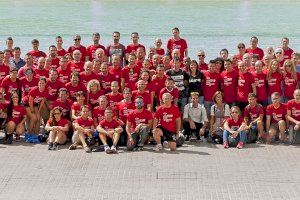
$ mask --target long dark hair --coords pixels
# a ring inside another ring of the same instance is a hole
[[[12,117],[13,110],[13,106],[14,107],[12,98],[14,94],[17,94],[18,96],[18,105],[21,105],[21,100],[18,90],[15,90],[11,91],[11,97],[10,95],[11,99],[10,102],[7,108],[7,117]]]
[[[50,117],[51,121],[50,126],[57,126],[57,121],[55,119],[54,112],[55,110],[59,110],[60,112],[61,113],[62,113],[62,109],[59,107],[54,107],[51,111],[50,113]],[[62,119],[62,116],[61,117]]]

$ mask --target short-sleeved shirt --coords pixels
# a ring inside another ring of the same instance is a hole
[[[180,118],[181,116],[180,112],[177,106],[171,105],[172,106],[168,108],[164,105],[163,105],[159,107],[158,107],[155,113],[154,118],[158,119],[158,124],[162,126],[165,129],[171,132],[176,133],[176,119]]]
[[[283,104],[281,102],[278,108],[275,108],[273,104],[269,105],[266,110],[266,114],[267,116],[271,116],[271,123],[277,123],[281,120],[285,120],[286,111],[286,106]]]
[[[12,121],[16,123],[14,124],[19,124],[23,119],[26,115],[26,110],[24,106],[22,105],[16,105],[18,106],[13,106],[12,111],[12,116],[8,116],[7,122],[8,121]]]
[[[231,130],[238,130],[240,126],[241,126],[244,121],[242,117],[239,117],[237,121],[235,121],[231,118],[229,118],[226,120],[228,124],[228,126],[229,126]]]
[[[291,117],[298,121],[300,121],[300,103],[298,103],[293,99],[289,101],[288,100],[287,106],[287,110],[290,111],[291,111]]]
[[[141,123],[146,124],[150,123],[148,122],[153,119],[153,117],[152,113],[148,110],[145,109],[141,112],[136,111],[138,110],[134,110],[129,113],[127,117],[127,121],[131,123],[132,123],[132,130],[133,130]]]
[[[249,105],[245,107],[243,114],[244,117],[248,118],[250,122],[253,121],[258,118],[261,114],[264,115],[264,110],[263,106],[262,106],[258,104],[258,105],[252,107]]]
[[[255,84],[254,79],[252,74],[248,72],[244,73],[241,73],[239,74],[237,90],[237,100],[241,102],[248,102],[248,94],[252,92],[252,85],[254,82]]]
[[[79,118],[75,120],[75,124],[76,123],[80,126],[86,129],[91,129],[94,124],[94,122],[92,118],[82,119],[84,118],[80,117]]]
[[[105,119],[103,119],[99,124],[103,129],[108,130],[112,130],[120,126],[120,123],[114,119],[113,118],[111,122],[110,120],[110,122]]]
[[[179,49],[180,53],[180,60],[182,61],[184,57],[184,52],[188,47],[186,40],[181,38],[178,40],[173,39],[175,38],[170,38],[167,42],[167,48],[170,53],[171,54],[174,49]]]

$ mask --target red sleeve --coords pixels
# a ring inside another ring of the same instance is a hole
[[[171,47],[172,43],[170,38],[167,42],[167,49],[170,51],[171,51]],[[172,52],[170,52],[170,53],[171,53]]]
[[[270,107],[269,105],[266,109],[266,115],[271,115],[272,111],[271,105]]]
[[[155,113],[154,116],[154,118],[159,119],[159,118],[162,114],[161,115],[161,110],[162,109],[158,108]]]

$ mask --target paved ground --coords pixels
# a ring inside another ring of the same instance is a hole
[[[266,199],[300,199],[300,151],[299,146],[290,146],[276,145],[272,146],[262,145],[251,145],[244,149],[240,150],[234,148],[225,150],[220,146],[209,144],[186,145],[173,154],[167,151],[158,153],[152,152],[150,145],[144,152],[127,152],[122,151],[116,155],[107,155],[102,152],[87,154],[82,150],[68,151],[66,145],[56,152],[48,151],[46,144],[33,145],[22,142],[18,142],[10,146],[0,144],[0,199],[6,200],[11,199],[55,199],[59,200],[68,199],[168,199]]]

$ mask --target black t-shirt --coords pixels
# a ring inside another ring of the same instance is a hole
[[[199,70],[198,73],[197,72],[196,76],[192,76],[191,74],[187,75],[189,76],[189,90],[188,94],[190,95],[191,92],[198,92],[199,94],[199,96],[203,96],[203,90],[202,85],[201,83],[204,78],[203,72],[202,74]]]
[[[180,70],[176,72],[172,69],[171,69],[166,72],[167,77],[168,76],[171,77],[174,81],[175,85],[178,89],[179,91],[179,95],[181,98],[186,97],[188,97],[188,90],[184,85],[184,81],[188,81],[189,79],[189,77],[187,73],[181,69],[178,69]]]

